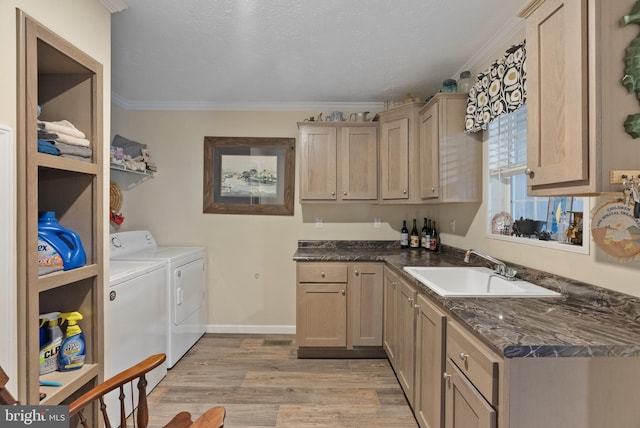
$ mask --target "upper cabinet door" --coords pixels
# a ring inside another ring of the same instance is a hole
[[[337,178],[337,136],[335,127],[319,127],[305,126],[300,129],[301,144],[300,187],[300,200],[336,200]]]
[[[340,151],[342,200],[377,200],[378,196],[377,187],[378,176],[377,125],[368,127],[341,127]]]
[[[409,118],[402,118],[381,124],[381,137],[380,141],[381,161],[381,195],[382,199],[409,199]]]
[[[424,199],[437,198],[439,195],[440,182],[439,159],[439,142],[438,119],[438,104],[434,103],[423,112],[420,117],[420,154],[421,158],[420,181],[421,197]]]
[[[546,0],[526,16],[528,118],[527,165],[531,172],[529,182],[535,195],[536,186],[555,185],[562,183],[583,182],[589,179],[588,61],[587,14],[587,0]]]

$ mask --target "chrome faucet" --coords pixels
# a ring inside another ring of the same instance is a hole
[[[505,263],[491,256],[484,254],[472,249],[468,249],[465,254],[464,259],[465,264],[470,262],[470,255],[474,254],[494,264],[495,264],[494,270],[496,274],[506,279],[510,280],[514,280],[517,272],[514,268],[507,267]]]

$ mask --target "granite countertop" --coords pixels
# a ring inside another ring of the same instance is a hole
[[[518,271],[518,277],[533,283],[562,293],[562,298],[512,298],[442,297],[412,277],[402,269],[406,266],[469,266],[463,263],[463,250],[445,247],[441,253],[431,253],[420,250],[400,249],[395,241],[299,241],[298,248],[293,257],[294,261],[323,261],[360,262],[371,261],[384,262],[405,280],[415,286],[421,293],[429,296],[442,307],[449,316],[464,325],[493,350],[506,358],[533,357],[640,357],[640,298],[520,266],[515,266]]]

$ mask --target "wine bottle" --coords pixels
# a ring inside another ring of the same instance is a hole
[[[439,235],[437,231],[435,219],[432,224],[431,238],[430,243],[430,250],[435,252],[439,250],[440,244],[440,239]]]
[[[414,218],[411,232],[410,237],[410,246],[413,250],[420,247],[420,236],[418,232],[416,221],[416,219]]]
[[[427,236],[427,219],[425,216],[424,221],[424,223],[421,232],[421,244],[420,246],[425,249],[427,248],[427,244],[426,240]]]
[[[409,232],[406,226],[406,220],[403,220],[403,225],[401,230],[400,239],[400,244],[401,248],[408,248],[409,246]]]
[[[430,219],[428,219],[427,228],[426,239],[425,237],[426,243],[425,248],[426,250],[430,250],[430,248],[431,242],[430,244],[431,239],[432,227],[432,220]]]

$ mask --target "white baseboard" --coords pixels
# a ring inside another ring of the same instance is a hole
[[[207,333],[225,333],[248,334],[296,334],[296,325],[209,325],[205,328]]]

